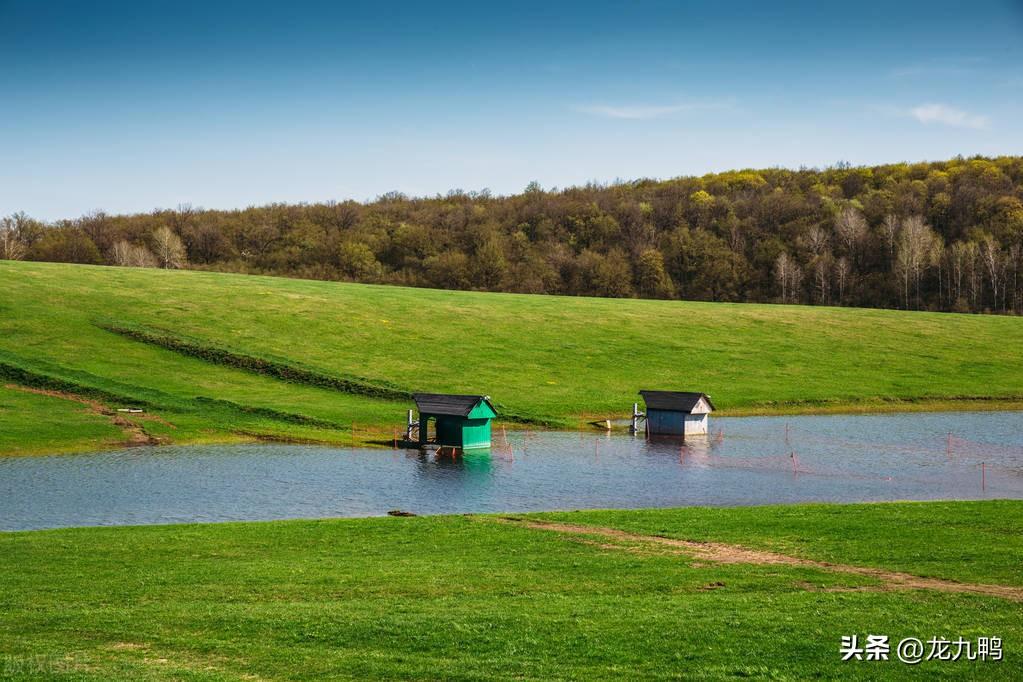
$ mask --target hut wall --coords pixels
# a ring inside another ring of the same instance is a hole
[[[684,435],[706,435],[708,432],[708,427],[709,419],[708,414],[686,414],[684,422]]]
[[[681,412],[647,408],[647,424],[650,435],[670,435],[681,436],[685,435],[685,414]]]
[[[436,443],[440,445],[459,447],[463,447],[462,442],[462,425],[466,420],[462,417],[443,415],[439,415],[436,419]]]
[[[468,419],[463,421],[461,437],[463,449],[480,448],[489,448],[491,445],[491,421],[487,418],[482,418],[478,419]]]

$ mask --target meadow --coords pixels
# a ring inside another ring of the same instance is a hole
[[[402,424],[414,390],[490,394],[508,423],[536,427],[578,428],[592,420],[626,416],[642,387],[709,392],[722,414],[1018,407],[1023,403],[1023,318],[822,307],[560,297],[418,289],[224,274],[4,261],[0,271],[0,453],[54,452],[104,447],[120,442],[189,442],[267,439],[332,443],[389,441]],[[127,406],[145,409],[140,415],[115,412]]]
[[[988,501],[548,513],[515,517],[452,516],[77,529],[0,533],[0,674],[15,679],[249,680],[254,679],[722,679],[1018,679],[1023,666],[1023,502]],[[1002,638],[1002,661],[926,661],[914,667],[896,660],[894,646],[902,638]],[[889,635],[893,649],[887,661],[841,661],[841,636]],[[708,554],[706,548],[744,549],[745,555],[722,558]],[[794,560],[764,562],[758,550]]]

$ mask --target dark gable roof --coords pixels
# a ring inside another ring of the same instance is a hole
[[[705,399],[712,410],[716,409],[708,395],[700,392],[684,392],[643,390],[639,392],[648,408],[673,411],[690,412],[694,409],[701,398]]]
[[[420,414],[437,415],[449,415],[466,417],[480,402],[486,402],[496,415],[497,411],[491,403],[488,396],[474,395],[434,394],[426,393],[415,393],[413,396]]]

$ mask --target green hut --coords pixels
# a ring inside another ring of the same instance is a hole
[[[413,396],[419,413],[419,441],[421,446],[428,442],[429,420],[435,419],[435,442],[439,445],[457,447],[464,450],[476,448],[489,448],[491,444],[491,420],[498,415],[488,396],[415,393]]]

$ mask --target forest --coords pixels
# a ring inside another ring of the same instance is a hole
[[[98,210],[79,217],[44,223],[20,212],[0,218],[0,259],[86,263],[116,266],[182,268],[437,288],[588,296],[787,303],[1013,314],[1023,313],[1023,157],[1007,156],[857,167],[842,163],[828,168],[740,170],[666,180],[643,180],[547,189],[534,182],[514,196],[459,190],[421,199],[392,191],[370,202],[340,201],[306,204],[272,204],[235,210],[209,210],[186,205],[131,215],[111,215]]]

